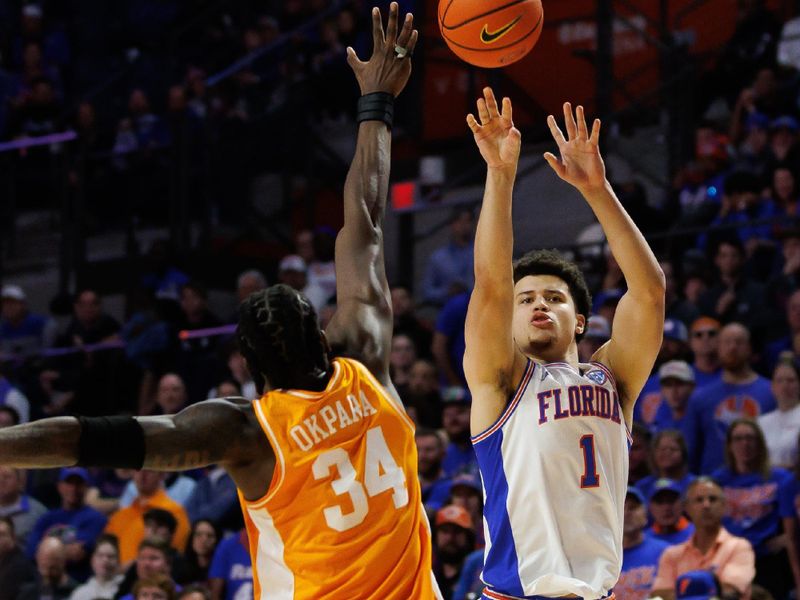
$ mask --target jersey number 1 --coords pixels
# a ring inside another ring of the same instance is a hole
[[[336,495],[348,494],[354,509],[346,515],[338,505],[325,507],[323,512],[327,525],[337,531],[345,531],[362,523],[366,517],[369,509],[367,496],[373,497],[391,489],[394,506],[398,509],[406,505],[409,499],[403,470],[398,466],[389,449],[380,426],[368,430],[366,436],[365,469],[362,485],[346,451],[340,447],[322,453],[311,466],[315,479],[320,480],[329,477],[330,469],[334,466],[339,476],[330,483]]]
[[[580,488],[591,488],[599,486],[599,475],[597,472],[595,452],[594,439],[593,434],[588,434],[581,437],[579,443],[583,452],[584,464],[584,473],[581,477],[580,484]]]

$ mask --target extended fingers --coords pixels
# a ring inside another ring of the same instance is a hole
[[[466,116],[466,121],[473,134],[477,133],[480,129],[480,126],[473,115],[471,113]]]
[[[596,118],[593,123],[592,131],[589,140],[592,144],[597,145],[599,144],[599,138],[601,126],[601,122],[600,119]]]
[[[588,140],[589,135],[588,134],[584,111],[583,107],[579,105],[576,110],[577,130],[579,139],[584,140]]]
[[[397,38],[396,45],[407,49],[413,32],[413,17],[412,13],[407,13],[403,22],[401,30]]]
[[[414,29],[411,33],[409,40],[405,46],[407,50],[409,56],[413,55],[414,49],[416,45],[418,38],[418,30]]]
[[[483,90],[484,96],[490,119],[499,117],[500,114],[497,102],[492,89],[489,87],[485,87]]]
[[[489,111],[487,107],[486,100],[483,98],[479,98],[477,101],[477,106],[478,114],[480,121],[481,125],[486,125],[491,119]]]
[[[549,115],[547,119],[547,123],[551,133],[559,148],[567,142],[553,115]]]
[[[502,117],[512,123],[513,123],[512,112],[512,107],[511,100],[507,97],[502,98]]]
[[[563,109],[565,121],[565,125],[567,132],[569,141],[573,139],[577,136],[577,128],[572,109],[570,102],[564,102]]]
[[[386,42],[392,52],[397,41],[398,23],[398,6],[397,2],[392,2],[390,5],[389,14],[386,32]]]
[[[373,51],[376,51],[385,44],[384,32],[379,8],[373,6],[372,13],[373,37]]]

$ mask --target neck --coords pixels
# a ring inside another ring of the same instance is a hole
[[[741,384],[742,383],[749,383],[756,379],[756,374],[748,364],[746,364],[733,368],[723,368],[722,378],[724,382],[729,383]]]
[[[425,473],[420,472],[419,475],[420,482],[424,484],[431,483],[439,479],[442,472],[441,468],[442,467],[438,466],[434,469],[430,469]]]
[[[715,371],[720,367],[715,353],[710,353],[708,354],[699,354],[695,356],[694,366],[700,371],[706,373],[711,373]]]
[[[719,534],[721,527],[718,525],[709,526],[701,528],[696,526],[695,532],[693,538],[693,545],[704,554],[714,545]]]
[[[674,418],[679,419],[683,418],[686,412],[686,404],[682,405],[670,406]]]
[[[753,460],[746,460],[744,461],[735,461],[735,469],[738,474],[746,474],[753,473],[757,472],[757,463]]]

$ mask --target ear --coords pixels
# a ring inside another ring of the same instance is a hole
[[[585,316],[581,314],[576,314],[576,333],[581,334],[584,332],[586,324],[586,320]]]

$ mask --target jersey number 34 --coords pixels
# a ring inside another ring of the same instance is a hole
[[[331,449],[321,454],[312,465],[312,471],[316,480],[329,478],[331,468],[335,468],[339,476],[330,483],[336,495],[348,494],[354,509],[345,514],[339,505],[325,507],[323,512],[327,525],[337,531],[345,531],[362,523],[368,514],[369,508],[368,497],[374,497],[388,490],[392,490],[392,499],[396,510],[408,504],[409,499],[404,472],[397,464],[388,447],[382,429],[378,426],[368,430],[366,436],[365,467],[362,483],[346,451],[341,448]]]

